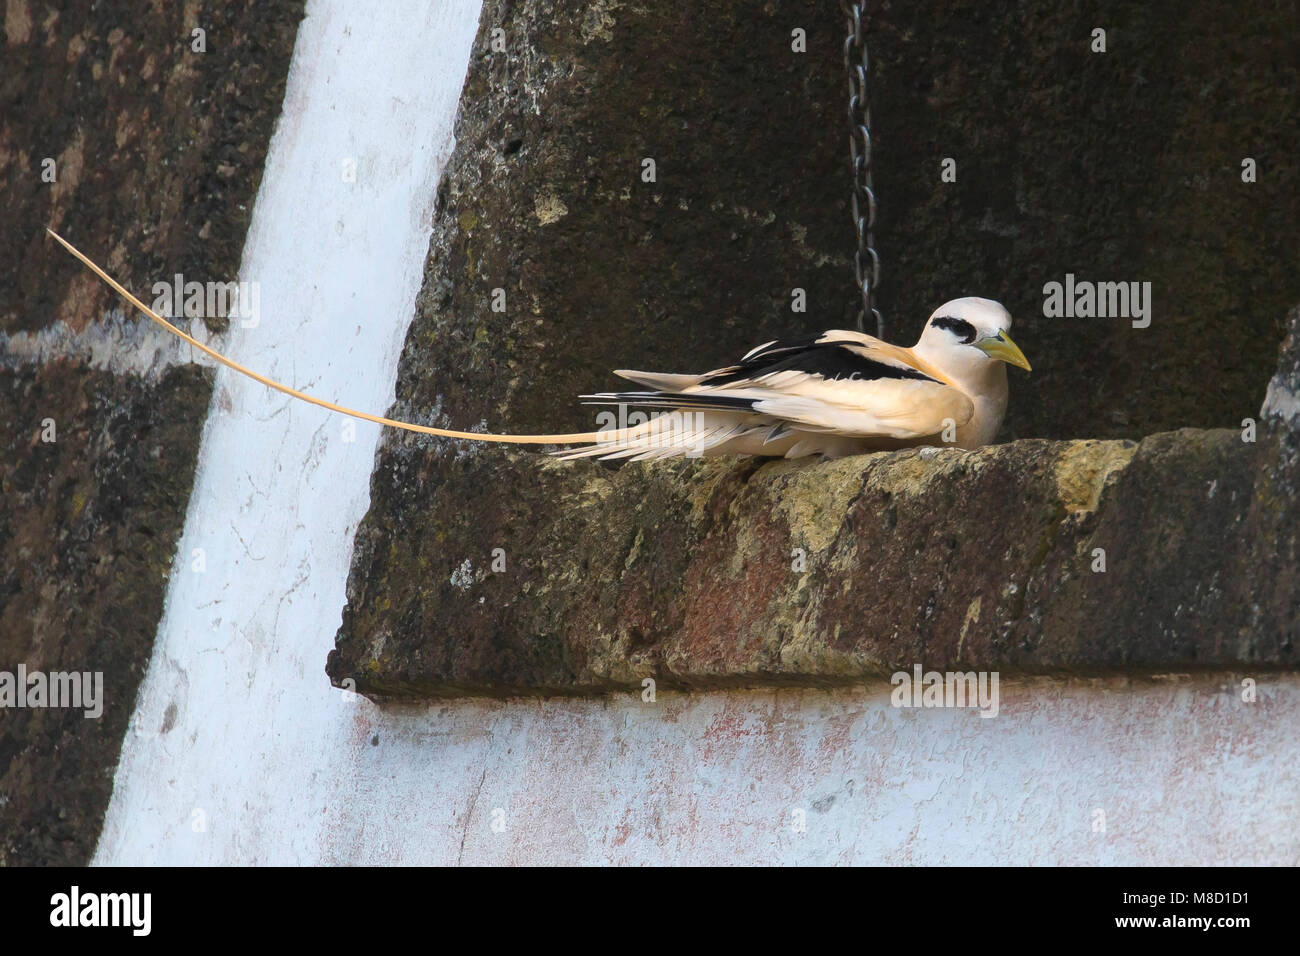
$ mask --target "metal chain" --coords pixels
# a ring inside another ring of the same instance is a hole
[[[877,337],[883,339],[885,332],[883,319],[876,305],[876,291],[879,283],[880,261],[875,249],[874,232],[876,217],[876,201],[872,186],[872,152],[870,107],[868,93],[869,57],[863,25],[863,3],[841,0],[841,7],[847,19],[848,34],[844,42],[843,53],[849,88],[850,153],[853,188],[851,205],[857,244],[854,261],[856,285],[861,294],[862,305],[858,315],[858,330],[865,332],[866,315],[874,316]]]

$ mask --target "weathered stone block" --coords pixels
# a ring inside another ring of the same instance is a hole
[[[1033,672],[1294,664],[1294,577],[1269,578],[1295,566],[1291,471],[1256,472],[1291,439],[1244,443],[1229,429],[1258,411],[1287,308],[1300,298],[1295,272],[1296,169],[1261,158],[1296,152],[1294,10],[1225,19],[1217,5],[1019,6],[1014,23],[980,4],[869,4],[884,306],[896,341],[911,342],[931,308],[956,294],[987,294],[1008,304],[1036,373],[1014,378],[1005,438],[1038,438],[967,454],[876,456],[831,464],[689,463],[609,471],[387,434],[380,451],[329,675],[376,696],[582,692],[635,685],[643,675],[684,686],[847,682],[921,660]],[[422,296],[405,346],[394,416],[516,433],[593,427],[572,396],[608,386],[611,367],[696,371],[727,364],[762,340],[850,323],[848,195],[841,15],[835,3],[647,7],[488,0],[462,100],[455,151],[442,184]],[[1042,285],[1070,273],[1091,281],[1151,281],[1155,300],[1149,329],[1122,319],[1043,319]],[[1249,185],[1240,176],[1244,150],[1273,170]],[[1095,26],[1108,29],[1108,53],[1089,52]],[[957,183],[939,182],[942,158],[957,158]],[[789,311],[793,287],[808,291],[808,313]],[[807,29],[808,53],[791,51],[791,28]],[[491,547],[504,549],[508,571],[491,572]],[[791,571],[794,547],[808,551],[808,571]],[[1091,572],[1094,548],[1106,549],[1107,571]],[[643,159],[656,160],[656,181],[642,181]],[[505,290],[506,311],[493,311],[493,289]],[[493,29],[504,29],[505,51],[491,49]]]
[[[357,551],[368,558],[353,581],[403,581],[401,589],[354,591],[329,669],[335,684],[352,677],[361,691],[376,697],[574,693],[636,688],[649,676],[662,686],[705,687],[776,683],[823,685],[860,681],[914,666],[1052,674],[1294,665],[1294,645],[1282,630],[1259,627],[1233,598],[1258,452],[1235,432],[1188,430],[1130,443],[1024,441],[972,451],[918,450],[819,462],[717,461],[628,466],[616,471],[513,454],[496,463],[510,496],[482,484],[469,464],[453,465],[431,493],[459,507],[426,511],[402,532],[424,546],[378,550],[390,528],[368,530]],[[493,547],[505,553],[504,570],[492,571]]]

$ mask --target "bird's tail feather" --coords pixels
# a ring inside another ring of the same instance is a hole
[[[514,444],[569,444],[599,441],[601,432],[592,432],[559,434],[513,435],[457,431],[395,420],[352,409],[306,394],[246,368],[192,337],[148,307],[70,243],[52,230],[47,228],[49,234],[126,301],[154,322],[223,365],[268,387],[304,402],[355,418],[408,431],[448,438]]]
[[[550,453],[564,460],[593,457],[603,460],[627,459],[637,461],[675,457],[701,457],[735,439],[760,433],[769,434],[773,431],[771,422],[758,416],[731,411],[676,409],[633,426],[607,429],[599,433],[593,444]]]
[[[696,385],[706,376],[697,374],[658,373],[623,369],[615,370],[613,374],[653,389],[677,392]]]
[[[674,409],[719,410],[738,412],[752,411],[756,398],[714,393],[658,391],[638,392],[620,392],[598,393],[579,396],[584,404],[601,405],[623,405]]]

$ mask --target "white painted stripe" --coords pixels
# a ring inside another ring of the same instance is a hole
[[[334,804],[364,745],[354,727],[371,705],[350,703],[328,683],[323,666],[339,623],[355,528],[365,511],[379,428],[297,403],[223,369],[218,373],[179,553],[147,676],[140,691],[95,860],[99,863],[308,863],[330,850],[326,808]],[[392,401],[397,363],[422,276],[440,167],[450,153],[453,122],[481,6],[476,0],[385,3],[312,1],[297,36],[282,115],[274,133],[243,256],[240,279],[261,283],[260,325],[253,330],[231,325],[231,356],[279,380],[358,408],[383,412]],[[356,183],[344,182],[343,163],[356,162]],[[207,570],[192,571],[195,550],[202,549]]]

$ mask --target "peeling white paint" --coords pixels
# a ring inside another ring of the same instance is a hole
[[[1261,418],[1277,417],[1290,424],[1300,424],[1300,397],[1290,390],[1280,376],[1274,376],[1269,383],[1261,410]]]
[[[94,369],[141,377],[150,382],[156,382],[172,367],[185,364],[216,365],[208,356],[143,318],[125,318],[121,309],[112,309],[102,320],[76,332],[60,319],[36,332],[0,333],[0,368],[13,369],[28,366],[42,366],[55,359],[66,358],[81,362]],[[198,341],[221,352],[223,345],[221,337],[210,335],[204,322],[194,321],[186,330]]]

